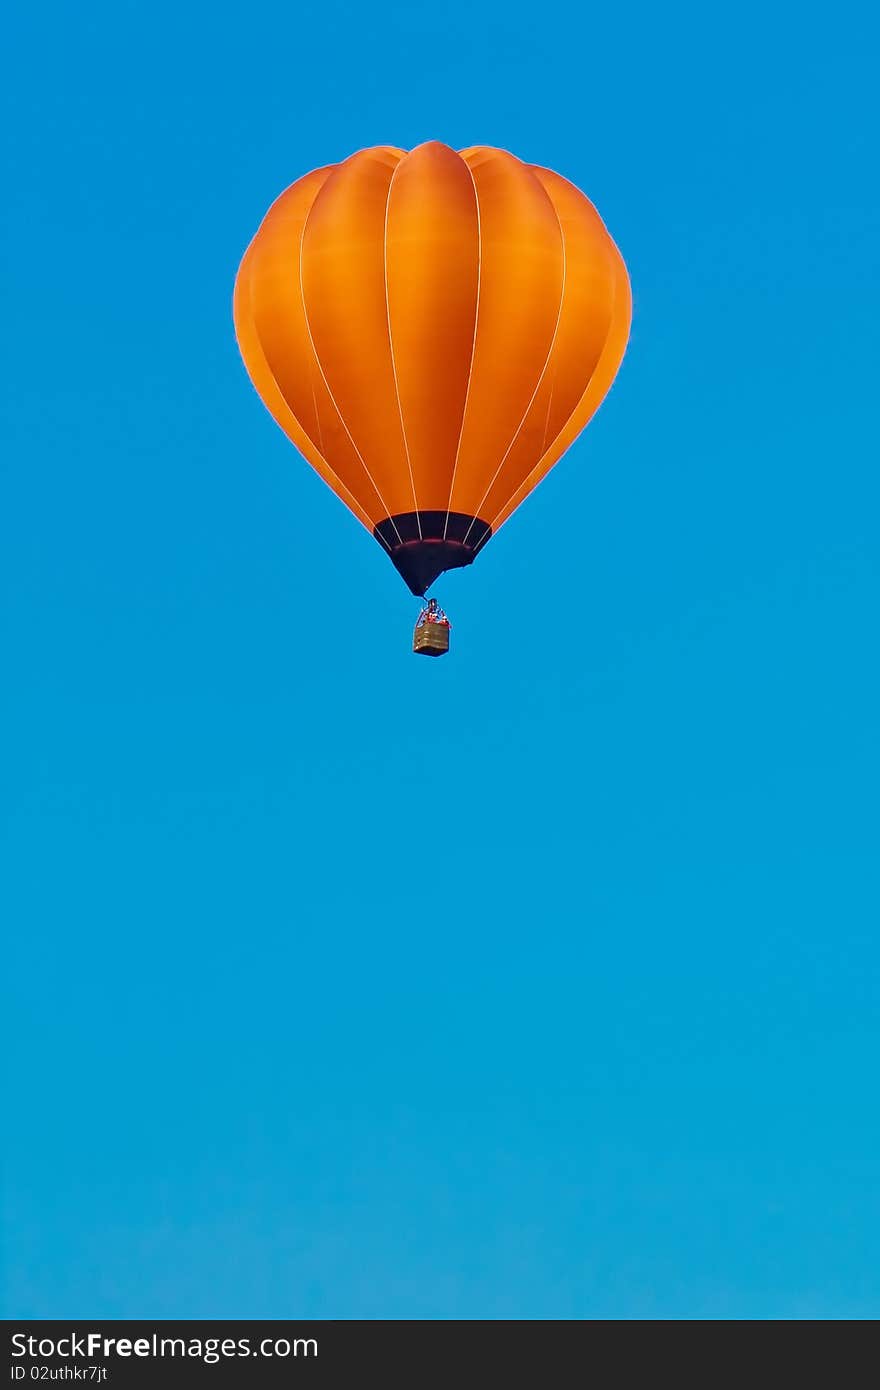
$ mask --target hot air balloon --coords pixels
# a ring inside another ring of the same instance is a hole
[[[272,204],[242,260],[234,290],[234,320],[240,350],[255,389],[280,426],[320,476],[372,534],[414,594],[421,597],[443,571],[469,564],[585,427],[606,394],[622,360],[629,334],[631,299],[626,265],[591,202],[565,178],[484,145],[458,151],[436,141],[408,151],[386,146],[367,149],[299,178]],[[429,635],[413,649],[437,656],[448,649],[448,626]],[[424,608],[417,627],[438,628],[435,611]]]

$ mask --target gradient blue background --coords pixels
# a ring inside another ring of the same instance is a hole
[[[3,914],[7,924],[6,1317],[856,1318],[880,1315],[877,508],[878,205],[873,97],[877,20],[868,7],[748,3],[709,13],[703,4],[355,6],[96,3],[18,8],[4,96],[12,212],[4,275],[5,470],[0,510]],[[299,174],[377,141],[409,145],[495,143],[564,172],[595,200],[630,266],[636,304],[631,347],[614,390],[585,436],[476,563],[436,586],[454,621],[453,655],[435,664],[410,655],[415,603],[379,549],[295,454],[256,399],[237,357],[229,308],[236,265],[267,204]]]

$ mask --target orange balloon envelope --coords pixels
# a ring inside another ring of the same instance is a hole
[[[480,146],[458,152],[434,141],[408,152],[381,145],[300,178],[273,203],[242,260],[235,285],[234,314],[239,347],[255,388],[276,420],[307,460],[381,544],[414,594],[422,595],[441,571],[467,565],[562,455],[594,413],[610,387],[625,351],[631,316],[630,282],[622,259],[593,205],[567,179],[497,149]]]

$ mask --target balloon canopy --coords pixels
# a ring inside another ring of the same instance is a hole
[[[255,388],[276,420],[307,460],[385,549],[412,592],[421,596],[441,571],[471,563],[477,553],[552,467],[593,415],[610,387],[625,351],[631,316],[630,284],[622,258],[591,202],[565,178],[497,149],[479,146],[458,152],[432,141],[409,152],[381,145],[300,178],[272,204],[243,259],[235,285],[234,316],[240,350]]]

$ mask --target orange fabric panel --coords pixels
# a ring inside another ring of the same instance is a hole
[[[390,346],[384,260],[384,228],[390,184],[398,159],[386,150],[368,150],[352,156],[332,172],[314,199],[303,230],[301,269],[306,318],[314,350],[330,392],[349,433],[390,514],[411,511],[417,506],[401,423]],[[336,471],[354,492],[355,486],[341,462]]]
[[[507,500],[496,516],[487,518],[496,532],[556,463],[593,416],[608,392],[620,366],[627,344],[630,330],[632,306],[629,278],[622,258],[615,246],[613,259],[614,269],[614,301],[609,333],[597,365],[582,397],[556,437],[521,484]]]
[[[389,190],[385,242],[388,310],[399,407],[419,508],[446,509],[458,445],[462,429],[474,341],[480,266],[479,225],[474,181],[464,161],[448,147],[433,141],[409,153],[395,169]]]
[[[568,182],[547,170],[533,169],[553,200],[563,233],[565,248],[565,288],[556,338],[538,389],[515,438],[493,472],[491,482],[475,510],[491,524],[552,444],[580,402],[603,353],[611,327],[614,305],[616,252],[595,209],[583,195]]]
[[[564,284],[564,258],[562,234],[552,201],[527,166],[502,150],[478,149],[466,159],[474,179],[479,204],[481,252],[478,316],[470,386],[450,505],[454,511],[475,515],[492,475],[525,416],[546,363],[554,339]]]
[[[250,311],[263,353],[286,402],[315,447],[323,452],[320,415],[314,390],[317,366],[308,336],[301,293],[299,267],[302,230],[315,197],[332,170],[322,169],[305,176],[282,194],[271,207],[250,250]]]
[[[273,204],[248,252],[245,289],[250,331],[287,411],[312,448],[305,454],[314,467],[315,453],[324,465],[318,470],[349,506],[354,497],[358,516],[368,525],[386,514],[382,500],[367,475],[323,380],[309,337],[302,298],[299,269],[302,230],[315,196],[331,171],[323,169],[310,174],[292,186]],[[282,427],[302,449],[285,416]],[[241,342],[243,309],[236,314],[237,331]],[[253,377],[252,350],[243,354]]]
[[[276,381],[267,361],[255,326],[251,309],[251,268],[254,256],[253,243],[243,259],[235,284],[233,310],[238,344],[255,389],[279,426],[288,436],[315,470],[366,527],[372,531],[373,519],[357,499],[341,482],[292,411]]]

